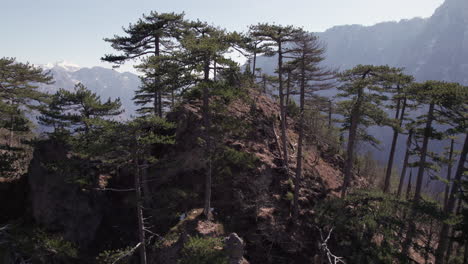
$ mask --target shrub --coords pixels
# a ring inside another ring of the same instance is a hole
[[[11,255],[25,259],[31,259],[31,263],[75,263],[79,256],[79,252],[76,246],[72,243],[64,239],[61,235],[48,233],[40,229],[33,229],[29,227],[21,226],[15,226],[11,227],[7,226],[3,232],[0,232],[0,256],[2,255],[6,256]]]
[[[227,264],[228,260],[222,250],[222,241],[218,238],[213,238],[209,237],[205,238],[197,237],[190,237],[188,241],[184,246],[182,250],[182,256],[178,263],[183,264]]]
[[[129,263],[129,259],[128,256],[131,256],[132,248],[128,247],[123,249],[109,250],[104,251],[101,253],[99,255],[96,259],[97,263],[102,264],[109,264],[116,263],[117,260],[119,264],[124,264]]]

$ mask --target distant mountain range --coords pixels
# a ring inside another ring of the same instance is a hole
[[[430,18],[417,18],[395,22],[385,22],[370,26],[352,25],[336,26],[324,32],[315,33],[327,46],[325,65],[342,70],[348,69],[359,64],[388,65],[398,67],[404,67],[407,73],[415,76],[418,81],[431,80],[441,80],[457,82],[468,85],[468,0],[446,0],[434,13]],[[268,73],[274,73],[276,59],[262,57],[257,65]]]
[[[46,70],[50,70],[54,78],[55,84],[47,85],[40,86],[42,90],[49,93],[53,93],[60,88],[63,88],[72,91],[76,83],[81,82],[88,88],[99,95],[101,99],[106,100],[109,98],[120,98],[125,111],[122,117],[124,118],[128,118],[135,113],[136,108],[133,103],[132,99],[134,95],[134,91],[140,86],[140,80],[138,76],[132,73],[127,72],[121,73],[114,70],[101,67],[84,68],[73,64],[62,61],[60,62],[43,65],[40,66]]]

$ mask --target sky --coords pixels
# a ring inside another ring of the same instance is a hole
[[[164,12],[185,12],[186,18],[202,20],[229,30],[245,31],[249,25],[261,22],[267,22],[285,25],[293,25],[301,27],[312,32],[320,32],[337,25],[353,24],[372,25],[380,22],[431,16],[435,10],[445,0],[237,0],[233,1],[217,0],[50,0],[0,0],[0,57],[16,57],[18,61],[39,64],[53,63],[64,60],[85,67],[100,66],[111,67],[111,65],[100,61],[100,57],[113,51],[109,44],[102,40],[106,37],[111,37],[115,34],[122,35],[122,27],[134,22],[151,11]],[[130,70],[129,65],[120,70]]]

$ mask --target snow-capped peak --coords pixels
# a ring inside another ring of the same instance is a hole
[[[50,69],[57,67],[64,69],[66,71],[70,72],[74,72],[79,70],[83,67],[81,67],[78,65],[64,60],[53,63],[49,63],[42,66],[45,68]]]

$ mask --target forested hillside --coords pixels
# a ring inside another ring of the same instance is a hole
[[[437,263],[468,263],[466,156],[468,152],[467,115],[468,87],[453,80],[419,80],[402,68],[389,66],[384,62],[375,65],[365,62],[341,71],[326,64],[329,53],[322,38],[297,26],[262,23],[251,25],[246,32],[231,32],[203,21],[186,19],[185,14],[151,12],[123,27],[120,35],[104,38],[115,52],[103,55],[101,60],[117,65],[135,63],[142,82],[132,98],[136,115],[119,118],[127,111],[122,102],[130,98],[112,98],[79,82],[49,93],[40,88],[61,80],[46,69],[3,56],[0,61],[0,260],[5,264],[30,263],[162,263],[186,264],[259,263]],[[359,150],[363,143],[381,149],[387,154],[384,167],[370,154]],[[391,143],[383,147],[369,129],[376,126],[391,134]],[[275,57],[274,71],[268,73],[257,60],[263,56]],[[249,63],[242,67],[231,58],[232,51],[245,56]],[[434,193],[430,186],[434,181],[445,187],[443,193]],[[434,144],[446,144],[444,153],[432,152]],[[78,76],[83,70],[69,69],[65,76]],[[397,151],[406,153],[402,161],[396,158]],[[34,123],[47,128],[38,134]]]

